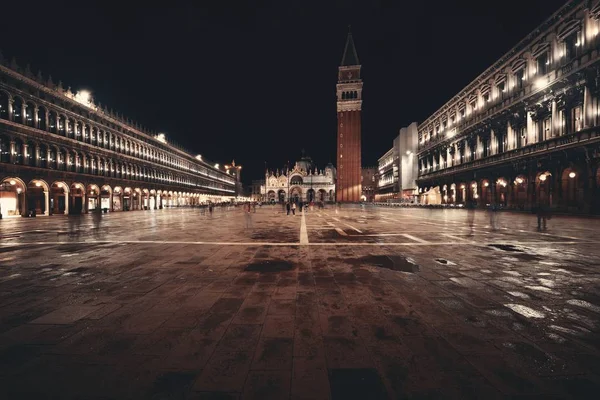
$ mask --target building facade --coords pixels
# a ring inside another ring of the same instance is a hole
[[[361,187],[362,191],[361,201],[371,202],[375,201],[375,195],[377,187],[377,167],[362,167],[361,183]]]
[[[476,203],[480,206],[495,204],[508,208],[527,209],[543,204],[556,209],[573,212],[597,212],[599,205],[600,172],[598,166],[600,155],[600,122],[599,118],[600,74],[599,48],[600,44],[600,1],[571,0],[433,114],[419,126],[418,183],[422,203]]]
[[[416,201],[416,197],[418,193],[418,188],[416,183],[418,166],[417,161],[416,154],[418,146],[418,124],[414,122],[407,127],[400,128],[398,136],[394,139],[392,148],[387,151],[378,161],[376,201],[385,201],[390,200],[408,202]]]
[[[341,64],[338,71],[337,96],[337,163],[338,168],[337,187],[337,202],[359,202],[362,196],[361,183],[361,125],[362,91],[361,66],[359,62],[352,36],[349,31]]]
[[[309,202],[314,201],[331,202],[335,201],[336,185],[336,169],[332,164],[328,164],[324,169],[320,170],[314,165],[310,157],[303,157],[300,161],[296,162],[292,169],[286,168],[274,171],[266,171],[265,180],[261,188],[262,200],[270,202],[284,202],[288,201],[299,202]]]
[[[94,103],[86,91],[75,94],[49,79],[43,79],[41,75],[33,76],[28,69],[22,70],[14,61],[8,66],[0,61],[0,212],[4,217],[23,215],[34,212],[38,215],[80,213],[100,209],[110,211],[156,209],[165,206],[192,205],[207,201],[222,201],[234,198],[239,181],[240,167],[226,169],[168,143],[163,134],[153,134],[127,119]]]

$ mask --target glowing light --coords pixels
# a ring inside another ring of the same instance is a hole
[[[568,178],[574,178],[576,177],[576,173],[574,172],[570,172],[568,176],[570,177]]]
[[[477,186],[476,182],[475,184],[474,182],[471,186],[473,187],[471,188],[476,188]]]
[[[14,186],[16,183],[16,181],[14,180],[10,180],[9,184]]]
[[[35,185],[37,187],[41,187],[41,183],[40,182],[36,182]]]
[[[534,83],[535,88],[540,89],[545,87],[546,85],[547,87],[547,80],[544,78],[538,78]]]
[[[519,184],[523,183],[523,179],[519,177],[517,178],[516,179],[516,183]]]
[[[544,181],[548,178],[547,177],[545,174],[541,174],[543,175],[540,175],[539,179],[542,181]]]
[[[219,164],[217,162],[214,166],[214,168],[218,169],[219,168]]]
[[[489,185],[488,181],[487,183],[486,181],[484,184],[484,187],[488,187]]]
[[[166,137],[164,133],[160,133],[156,135],[155,134],[155,139],[162,143],[167,143]]]
[[[409,150],[407,150],[406,153],[407,155],[411,155],[413,153]]]
[[[82,104],[89,107],[92,105],[92,99],[91,92],[87,90],[80,90],[75,94],[74,99],[75,100],[81,104]]]
[[[17,188],[17,192],[19,195],[22,191],[22,189],[21,188]]]
[[[196,158],[197,160],[202,161],[202,156],[201,155],[197,155]]]

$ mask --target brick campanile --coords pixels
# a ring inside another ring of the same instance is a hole
[[[361,185],[361,119],[362,97],[362,80],[360,76],[361,69],[351,32],[349,31],[341,63],[338,70],[337,97],[337,168],[336,201],[341,202],[359,202],[362,194]]]

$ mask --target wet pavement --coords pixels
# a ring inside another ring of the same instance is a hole
[[[498,225],[491,228],[489,214],[477,211],[472,225],[466,210],[391,209],[370,207],[315,210],[304,215],[286,216],[279,207],[263,207],[249,217],[239,210],[216,210],[212,215],[193,208],[64,217],[0,220],[0,398],[13,399],[239,399],[334,399],[441,398],[463,399],[530,398],[594,398],[600,388],[600,220],[554,216],[546,231],[538,232],[534,214],[498,213]]]

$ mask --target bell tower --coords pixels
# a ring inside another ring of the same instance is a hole
[[[336,198],[337,202],[359,202],[362,194],[361,185],[361,125],[362,91],[363,82],[360,75],[361,69],[351,32],[349,30],[341,63],[338,69],[337,98],[337,171]]]

